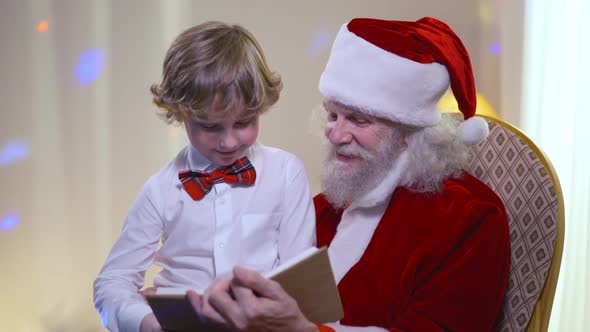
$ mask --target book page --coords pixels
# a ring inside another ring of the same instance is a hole
[[[282,263],[279,266],[268,272],[263,274],[264,277],[270,279],[274,276],[290,268],[296,264],[302,261],[316,253],[319,249],[315,247],[310,247],[301,252]],[[176,296],[185,295],[187,291],[191,289],[200,294],[204,293],[205,289],[199,289],[188,287],[160,287],[156,289],[156,294],[161,295],[165,295]]]

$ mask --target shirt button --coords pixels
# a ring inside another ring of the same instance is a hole
[[[219,198],[219,204],[223,205],[224,203],[225,205],[225,199],[221,198],[220,200]]]
[[[224,247],[224,243],[219,243],[218,247],[221,248],[223,248]]]

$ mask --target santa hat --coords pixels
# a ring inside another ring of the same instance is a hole
[[[342,26],[335,39],[327,65],[320,78],[319,89],[324,96],[349,106],[358,108],[366,113],[407,125],[418,127],[434,126],[441,116],[436,104],[450,85],[464,119],[459,128],[459,139],[468,144],[478,144],[488,135],[487,121],[475,116],[476,98],[475,84],[470,59],[467,51],[460,39],[447,24],[433,18],[426,17],[415,22],[407,21],[392,21],[364,18],[357,18]]]

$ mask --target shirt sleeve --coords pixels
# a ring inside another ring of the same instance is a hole
[[[286,183],[283,193],[283,199],[284,213],[279,228],[278,248],[279,258],[281,262],[290,258],[310,247],[315,245],[315,211],[311,194],[310,189],[309,181],[302,162],[298,158],[293,158],[286,169]]]
[[[148,181],[141,191],[129,211],[120,236],[114,245],[102,269],[94,283],[94,302],[104,326],[111,331],[130,332],[138,331],[142,319],[151,312],[151,308],[137,291],[144,285],[145,272],[152,263],[158,243],[162,233],[162,220],[154,193]]]

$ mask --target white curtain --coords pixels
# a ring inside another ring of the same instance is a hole
[[[522,127],[547,154],[555,167],[561,183],[565,201],[566,227],[564,253],[550,327],[550,331],[588,331],[590,327],[590,286],[587,281],[590,277],[589,249],[590,235],[590,149],[587,145],[590,140],[590,112],[588,105],[590,66],[590,0],[527,0],[525,10],[525,29],[523,95]]]
[[[159,80],[163,57],[172,39],[186,27],[208,20],[220,20],[243,25],[252,31],[262,45],[271,67],[279,71],[286,85],[277,107],[262,117],[260,141],[293,152],[304,161],[314,192],[318,192],[322,155],[321,145],[307,137],[309,111],[322,100],[316,86],[324,67],[333,36],[342,23],[356,16],[415,19],[425,15],[423,8],[429,7],[429,15],[442,18],[465,32],[467,45],[482,41],[473,14],[478,4],[472,0],[452,0],[454,11],[450,12],[448,2],[415,0],[408,4],[400,1],[378,0],[368,2],[329,0],[317,5],[294,2],[209,0],[87,0],[0,0],[0,241],[0,332],[93,332],[104,331],[92,301],[92,283],[119,233],[126,213],[142,184],[187,143],[181,127],[167,126],[156,117],[148,87]],[[148,271],[148,281],[155,269]]]

